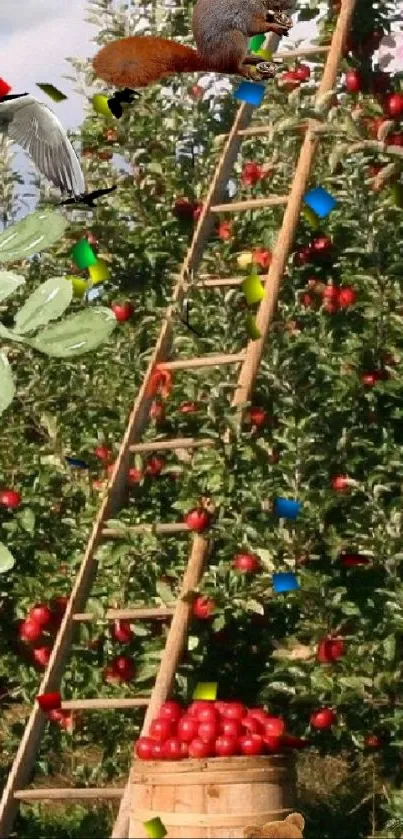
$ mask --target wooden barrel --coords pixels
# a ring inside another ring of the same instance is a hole
[[[259,825],[276,820],[281,820],[295,808],[296,779],[294,755],[217,758],[203,760],[187,759],[177,762],[155,762],[135,761],[131,775],[131,802],[130,839],[141,839],[148,836],[143,823],[159,816],[168,833],[165,839],[241,839],[245,826],[253,824]]]

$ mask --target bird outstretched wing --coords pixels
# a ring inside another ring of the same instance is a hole
[[[8,133],[9,137],[27,151],[41,174],[62,191],[81,196],[85,191],[85,180],[78,159],[63,127],[51,110],[33,97],[24,97],[24,100],[15,111],[8,127]]]

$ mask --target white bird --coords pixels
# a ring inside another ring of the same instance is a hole
[[[11,140],[15,142],[28,152],[39,172],[63,192],[67,192],[76,196],[81,196],[85,191],[85,181],[78,159],[63,127],[52,111],[30,94],[6,95],[0,99],[0,131],[8,135]]]

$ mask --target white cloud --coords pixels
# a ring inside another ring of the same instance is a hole
[[[63,16],[66,11],[65,3],[59,3],[54,0],[18,0],[18,2],[11,2],[7,1],[1,4],[0,13],[0,26],[1,30],[21,31],[36,27],[42,21],[52,18]],[[76,5],[75,0],[70,0],[69,5]]]

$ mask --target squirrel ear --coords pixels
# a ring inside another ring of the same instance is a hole
[[[289,823],[294,824],[301,832],[304,830],[305,824],[305,820],[302,814],[298,813],[291,813],[286,817],[285,821]]]

